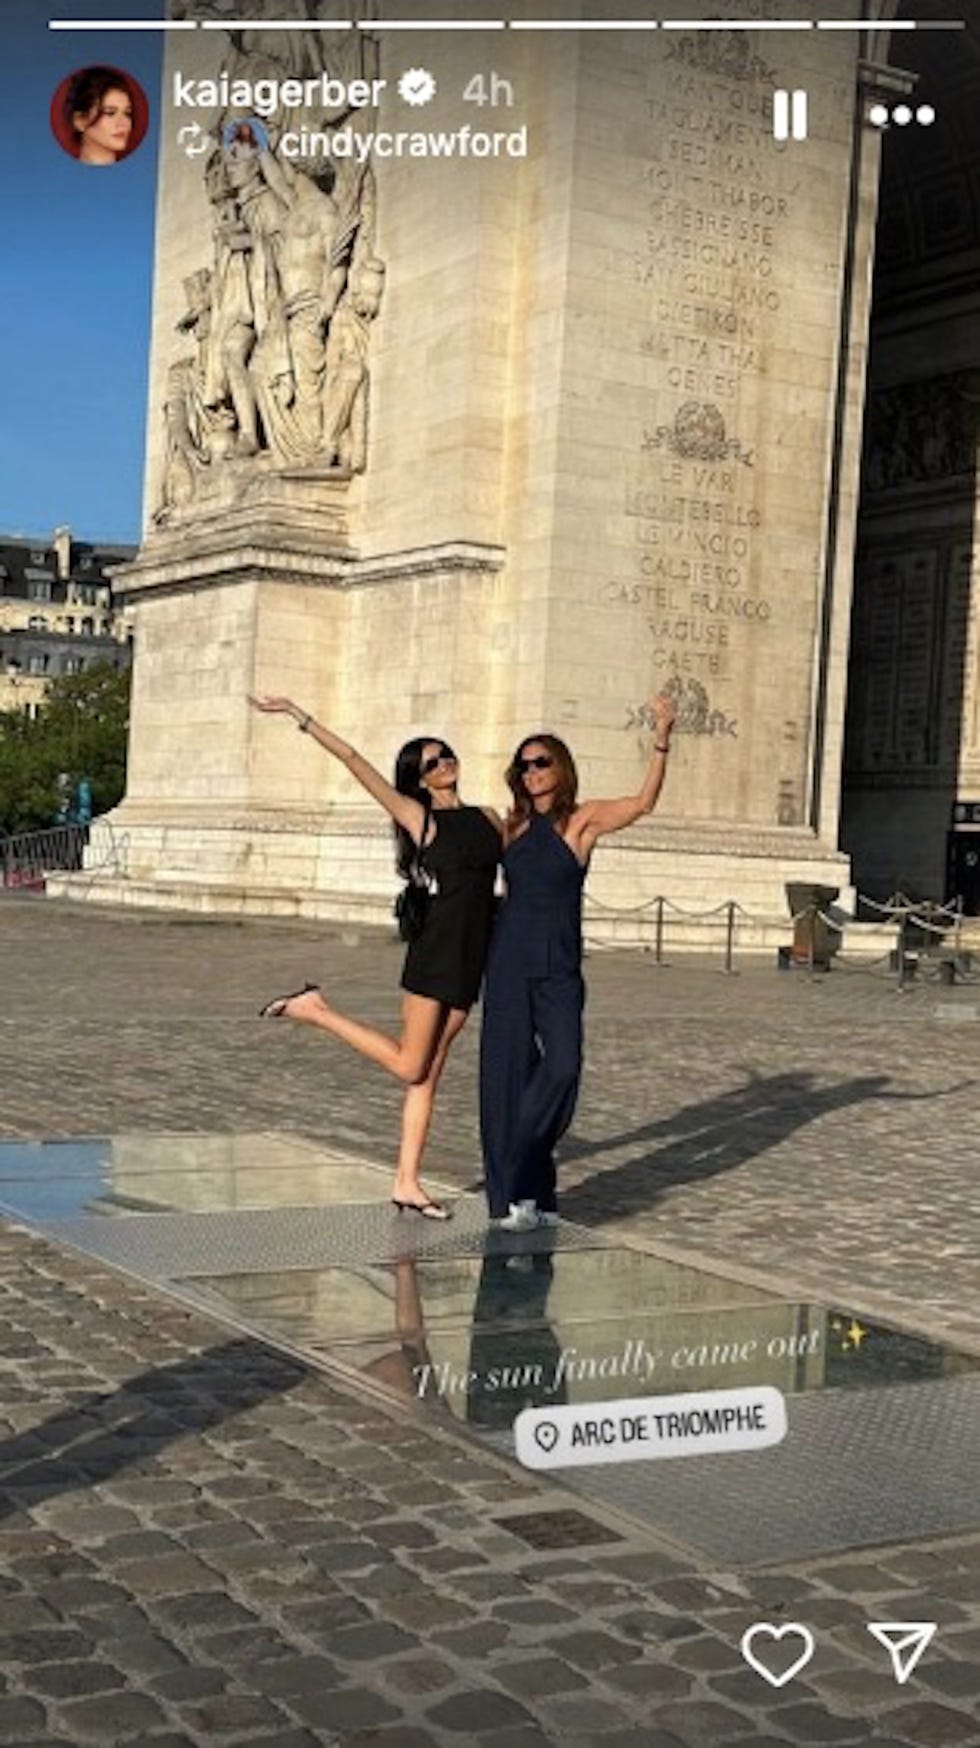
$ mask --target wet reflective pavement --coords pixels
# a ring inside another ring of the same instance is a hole
[[[523,1408],[748,1385],[772,1384],[787,1396],[791,1435],[771,1451],[557,1472],[556,1483],[648,1523],[677,1544],[714,1558],[773,1560],[980,1525],[973,1474],[980,1409],[980,1361],[839,1307],[802,1302],[569,1223],[527,1235],[488,1231],[482,1199],[462,1196],[445,1226],[398,1214],[389,1206],[389,1170],[296,1136],[159,1134],[82,1141],[0,1144],[0,1202],[5,1210],[80,1249],[175,1291],[237,1324],[452,1420],[501,1451],[513,1450],[511,1423]]]

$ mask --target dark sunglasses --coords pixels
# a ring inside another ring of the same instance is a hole
[[[551,768],[554,764],[553,757],[546,755],[541,755],[531,758],[523,758],[518,761],[518,769],[521,774],[525,774],[532,769],[543,770]]]
[[[430,774],[443,762],[454,763],[458,762],[456,755],[448,746],[443,745],[438,754],[431,756],[421,764],[420,771],[422,776]]]

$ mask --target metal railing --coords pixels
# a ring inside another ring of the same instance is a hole
[[[37,831],[0,838],[0,887],[43,890],[48,872],[80,871],[84,863],[84,852],[89,840],[90,827],[86,825],[63,825]]]

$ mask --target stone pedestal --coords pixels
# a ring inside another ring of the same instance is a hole
[[[868,134],[855,149],[856,33],[509,32],[489,36],[381,37],[376,66],[388,82],[375,128],[526,130],[527,157],[377,158],[373,245],[384,264],[384,295],[370,328],[366,466],[286,466],[272,454],[211,459],[189,496],[155,523],[168,465],[163,418],[189,278],[212,260],[211,217],[200,166],[165,143],[161,180],[145,546],[118,580],[137,616],[134,710],[128,796],[95,839],[87,896],[330,917],[388,917],[395,885],[388,826],[337,765],[282,720],[248,713],[247,692],[288,693],[387,770],[410,734],[445,736],[459,746],[466,798],[502,805],[502,772],[519,737],[548,727],[572,744],[586,796],[635,791],[653,746],[645,700],[665,687],[676,696],[680,724],[664,796],[653,819],[599,848],[590,880],[590,930],[599,940],[650,941],[654,898],[700,913],[731,899],[785,933],[787,880],[849,884],[837,843],[840,758],[878,143]],[[773,90],[807,86],[810,140],[777,147],[771,129]],[[394,85],[410,59],[435,73],[440,95],[426,111],[408,109]],[[509,85],[513,107],[476,108],[461,95],[480,65]],[[220,31],[170,47],[182,66],[229,52]],[[754,0],[732,0],[729,13],[754,20]]]

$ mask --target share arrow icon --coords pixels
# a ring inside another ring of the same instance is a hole
[[[867,1623],[867,1630],[889,1651],[895,1679],[899,1684],[905,1684],[937,1631],[937,1623],[933,1622]]]

